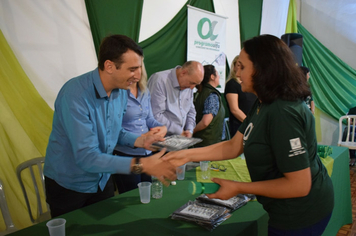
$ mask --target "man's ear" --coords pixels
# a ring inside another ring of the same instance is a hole
[[[114,72],[113,71],[116,67],[114,63],[115,62],[109,61],[111,60],[106,60],[104,63],[104,71],[105,71],[110,74]]]

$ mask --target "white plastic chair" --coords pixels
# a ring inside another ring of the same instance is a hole
[[[229,117],[227,117],[225,118],[224,119],[223,131],[222,140],[230,140],[231,138],[229,127]]]
[[[31,159],[22,163],[18,165],[16,170],[18,179],[25,198],[26,206],[27,206],[30,218],[33,223],[37,223],[51,219],[50,212],[48,204],[42,204],[43,200],[41,198],[40,191],[41,187],[44,195],[46,193],[45,189],[44,180],[43,168],[42,166],[44,162],[45,158],[43,157],[39,157],[37,158]],[[35,194],[36,198],[37,210],[36,215],[34,215],[30,204],[29,197],[24,184],[24,179],[31,179]],[[30,173],[30,178],[21,178],[21,174],[24,170],[28,169]]]
[[[1,236],[17,231],[17,228],[15,227],[10,214],[7,203],[5,195],[5,193],[2,181],[0,180],[0,208],[4,221],[6,227],[5,231],[0,232],[0,236]]]
[[[355,128],[356,124],[356,115],[346,115],[339,118],[339,133],[338,146],[348,147],[350,149],[356,150]],[[343,125],[345,120],[346,120],[346,124],[347,132],[345,138],[344,135],[343,136],[344,130]]]

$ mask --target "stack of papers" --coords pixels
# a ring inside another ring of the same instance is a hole
[[[254,199],[255,197],[254,195],[250,195],[240,194],[231,198],[227,200],[216,199],[212,199],[208,198],[205,194],[203,194],[196,198],[196,199],[201,202],[223,206],[229,208],[231,211],[232,212],[240,208],[248,203],[249,201]]]
[[[156,148],[161,149],[166,148],[168,152],[169,151],[175,151],[185,149],[194,145],[202,141],[202,139],[198,138],[188,138],[184,136],[178,135],[174,135],[166,137],[164,141],[153,143],[152,146]]]
[[[228,208],[216,205],[208,204],[203,203],[195,201],[190,201],[185,204],[177,210],[172,213],[171,218],[177,220],[184,220],[189,222],[193,222],[211,231],[215,228],[220,224],[231,216],[230,211]]]
[[[190,201],[182,206],[171,214],[172,219],[178,220],[182,220],[195,223],[211,231],[231,216],[231,212],[236,210],[247,204],[247,202],[254,199],[256,195],[246,194],[240,194],[231,198],[227,200],[213,199],[209,199],[205,194],[201,194],[195,201]]]

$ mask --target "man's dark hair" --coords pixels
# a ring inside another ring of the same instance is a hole
[[[304,100],[307,96],[311,95],[309,87],[302,72],[296,64],[294,60],[293,54],[287,45],[280,39],[271,35],[261,35],[248,40],[244,42],[243,47],[244,51],[248,54],[249,59],[253,62],[254,72],[252,76],[254,87],[259,99],[264,103],[272,103],[274,100],[279,99],[293,101],[300,99]]]
[[[138,54],[138,55],[143,56],[143,51],[141,47],[134,41],[130,38],[124,35],[110,35],[112,36],[105,37],[101,43],[98,58],[98,66],[100,70],[103,70],[105,61],[108,60],[113,61],[115,64],[117,69],[120,68],[121,64],[123,63],[122,56],[125,53],[129,50],[131,50]]]

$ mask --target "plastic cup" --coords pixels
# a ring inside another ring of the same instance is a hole
[[[210,161],[200,161],[201,174],[201,178],[204,179],[209,179],[210,177],[210,171],[209,167]]]
[[[177,179],[180,180],[184,180],[185,176],[185,170],[186,164],[184,164],[184,165],[177,167],[176,171]]]
[[[141,202],[145,204],[149,203],[150,202],[151,190],[151,182],[140,182],[138,185],[140,197]]]
[[[50,236],[65,236],[65,226],[66,220],[62,218],[56,218],[58,219],[53,219],[47,222],[46,225],[48,227],[49,233]]]

